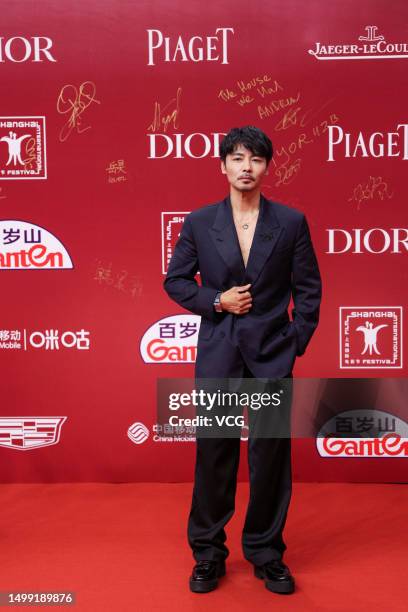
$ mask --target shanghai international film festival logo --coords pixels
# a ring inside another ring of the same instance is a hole
[[[59,239],[46,229],[29,222],[8,219],[0,221],[0,270],[10,270],[73,269],[73,264],[70,255]]]
[[[0,180],[47,179],[46,156],[45,116],[22,116],[10,117],[0,116]]]
[[[340,369],[385,369],[389,368],[401,369],[403,364],[402,355],[402,306],[368,306],[364,307],[354,306],[350,307],[340,307],[339,321],[340,325]]]
[[[57,444],[60,439],[61,427],[68,417],[37,417],[25,416],[23,417],[0,417],[0,446],[20,450],[30,450],[38,448]]]
[[[378,34],[378,26],[369,25],[365,27],[366,35],[359,35],[357,43],[352,44],[348,43],[328,43],[323,44],[319,42],[315,42],[315,49],[309,49],[308,53],[319,60],[335,60],[376,59],[391,59],[408,58],[408,42],[396,42],[388,43],[383,35]]]
[[[173,254],[174,248],[179,236],[186,216],[190,212],[161,212],[162,250],[162,270],[163,274],[167,273],[169,263]]]

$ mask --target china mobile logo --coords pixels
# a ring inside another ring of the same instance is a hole
[[[46,158],[45,117],[28,116],[24,117],[4,117],[0,118],[0,179],[5,180],[30,179],[47,179]]]
[[[0,329],[0,349],[18,349],[27,350],[31,348],[50,350],[58,350],[61,348],[74,348],[80,350],[89,350],[90,344],[89,331],[82,329],[76,332],[66,331],[60,334],[59,330],[52,329],[41,331],[36,331],[30,332],[25,329],[21,330],[11,329]]]
[[[142,359],[146,363],[195,363],[197,348],[198,333],[200,325],[201,317],[191,314],[180,314],[166,317],[156,322],[147,329],[142,338],[140,345],[140,351]]]
[[[41,62],[48,61],[55,62],[57,61],[51,53],[50,49],[54,43],[51,38],[43,36],[34,36],[27,38],[20,36],[15,36],[10,38],[0,37],[0,63],[8,61],[16,63],[20,63],[29,61],[34,62]]]
[[[22,417],[0,417],[0,446],[21,450],[28,450],[57,444],[60,439],[61,427],[68,417],[37,417],[26,416]]]
[[[161,212],[162,250],[162,270],[163,274],[167,273],[169,263],[173,254],[175,245],[178,239],[186,216],[190,212]]]
[[[374,368],[378,369],[395,368],[402,368],[402,306],[388,307],[383,306],[359,307],[340,307],[339,315],[340,323],[340,369],[365,369]]]
[[[196,426],[171,425],[168,423],[163,424],[157,423],[153,425],[152,429],[154,433],[152,440],[159,443],[177,442],[183,443],[188,442],[194,442],[196,439]],[[245,412],[243,416],[244,421],[241,430],[240,440],[246,442],[249,438],[249,428],[247,418],[247,413]],[[127,436],[131,437],[129,432]]]
[[[319,42],[315,42],[315,49],[309,49],[308,53],[319,60],[336,60],[375,59],[384,58],[389,59],[408,58],[408,44],[405,42],[399,42],[387,43],[384,36],[378,33],[378,26],[369,25],[365,27],[366,34],[358,37],[358,42],[353,44],[345,43],[335,43],[323,44]]]
[[[175,425],[173,426],[168,423],[155,423],[152,428],[153,432],[152,442],[161,443],[177,443],[194,442],[196,439],[196,426],[185,426]]]
[[[179,35],[176,39],[164,36],[160,30],[152,29],[147,29],[148,41],[148,65],[155,65],[155,61],[166,62],[186,62],[191,61],[195,63],[206,61],[218,62],[222,64],[228,64],[228,37],[230,33],[234,34],[234,29],[230,27],[224,27],[215,29],[215,36],[200,36],[196,35],[187,39]]]
[[[149,435],[149,431],[147,427],[143,423],[139,422],[135,422],[128,428],[127,435],[132,442],[136,444],[142,444],[148,439]]]
[[[55,269],[73,269],[73,264],[70,255],[59,239],[46,229],[29,222],[14,220],[0,220],[0,270]]]
[[[390,457],[397,456],[404,457],[408,455],[408,424],[398,416],[381,410],[373,410],[362,409],[344,411],[330,418],[322,427],[316,439],[317,449],[321,457]]]
[[[147,134],[149,141],[149,154],[148,159],[163,159],[169,156],[174,159],[182,159],[186,157],[197,159],[201,159],[209,156],[213,158],[219,157],[220,137],[224,137],[226,133],[212,133],[209,135],[202,133],[194,133],[187,135],[180,133],[167,134],[157,133]]]

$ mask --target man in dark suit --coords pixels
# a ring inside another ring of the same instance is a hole
[[[221,170],[230,183],[230,195],[218,202],[195,210],[186,217],[163,285],[169,296],[184,308],[202,317],[198,340],[195,376],[203,379],[268,378],[291,378],[295,359],[303,354],[318,324],[321,295],[321,280],[306,218],[301,212],[265,198],[261,192],[261,185],[273,155],[271,139],[255,126],[231,129],[220,145]],[[244,557],[254,565],[255,576],[264,579],[266,588],[277,593],[291,593],[294,589],[294,579],[282,559],[286,546],[282,537],[292,490],[290,435],[286,437],[253,437],[248,440],[248,455],[250,479],[250,497],[242,538]],[[224,527],[233,514],[240,445],[240,437],[197,437],[195,479],[188,529],[188,538],[196,563],[189,581],[192,592],[207,592],[217,587],[219,578],[225,574],[225,560],[229,554]],[[294,304],[291,322],[287,310],[292,295]],[[201,276],[201,286],[194,279],[199,269]]]

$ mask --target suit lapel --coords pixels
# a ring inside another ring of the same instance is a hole
[[[244,264],[232,213],[231,201],[229,196],[219,203],[215,222],[209,231],[215,247],[229,269],[232,276],[238,285],[254,283],[257,279],[276,244],[282,230],[273,210],[273,203],[269,201],[260,193],[260,211],[257,222],[246,268]]]

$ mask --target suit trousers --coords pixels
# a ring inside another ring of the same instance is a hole
[[[291,440],[290,434],[285,437],[248,437],[248,456],[250,495],[241,540],[244,557],[250,562],[256,565],[261,565],[271,560],[282,559],[286,547],[282,534],[285,524],[292,491],[291,454]],[[192,549],[195,560],[225,560],[230,553],[226,545],[225,526],[235,511],[235,499],[240,452],[240,437],[196,438],[196,450],[195,478],[187,531],[189,545]],[[243,377],[248,378],[255,378],[245,364]],[[286,378],[292,378],[291,372]]]

